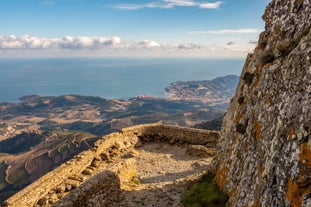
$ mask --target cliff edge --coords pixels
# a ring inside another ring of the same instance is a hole
[[[222,138],[218,155],[218,164],[216,172],[216,179],[219,187],[231,197],[226,206],[311,206],[311,34],[310,30],[311,20],[311,2],[307,0],[273,0],[268,6],[263,18],[266,23],[265,30],[260,36],[258,45],[253,54],[248,56],[243,69],[236,93],[229,109],[224,118],[222,129]]]

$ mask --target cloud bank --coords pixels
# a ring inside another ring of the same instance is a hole
[[[0,49],[5,50],[28,50],[51,49],[94,49],[106,47],[113,47],[117,46],[121,43],[121,39],[118,37],[113,37],[109,38],[105,37],[89,37],[77,36],[79,37],[66,36],[62,38],[50,38],[34,37],[29,35],[25,35],[18,37],[14,35],[8,36],[0,36]]]
[[[177,7],[198,7],[204,9],[218,9],[223,3],[222,1],[210,2],[200,2],[193,0],[164,0],[160,1],[141,4],[118,4],[113,6],[114,8],[122,10],[136,10],[145,8],[156,9],[154,8],[163,9],[169,9]]]
[[[181,56],[194,57],[198,56],[203,57],[226,56],[243,56],[252,51],[255,46],[253,43],[247,42],[243,45],[239,45],[235,43],[225,43],[222,45],[208,45],[190,42],[189,43],[169,44],[162,44],[155,41],[146,39],[137,41],[124,41],[119,37],[91,37],[79,36],[75,37],[71,36],[66,36],[62,38],[48,38],[26,35],[20,36],[11,35],[7,36],[0,36],[0,56],[4,57],[27,56],[33,57],[40,56],[50,57],[57,56],[121,56]]]
[[[261,31],[262,30],[251,28],[245,28],[241,29],[230,29],[216,30],[200,31],[192,31],[188,33],[192,34],[243,34],[260,33]]]

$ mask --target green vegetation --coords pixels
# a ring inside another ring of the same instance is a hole
[[[303,37],[305,37],[309,32],[311,28],[311,25],[310,25],[303,30],[298,37],[293,40],[284,40],[280,42],[276,45],[276,48],[281,55],[283,57],[287,56],[299,43]]]
[[[131,181],[134,185],[138,186],[141,185],[141,182],[139,178],[135,176],[134,176]]]
[[[24,166],[20,166],[20,167],[14,170],[14,173],[11,173],[7,175],[7,182],[11,184],[14,184],[15,186],[28,184],[29,182],[29,175]]]
[[[242,79],[246,82],[247,85],[250,85],[252,83],[254,76],[255,75],[249,72],[246,72],[243,77]]]
[[[241,106],[244,102],[244,97],[242,96],[238,98],[238,102]]]
[[[265,64],[272,63],[275,59],[275,57],[272,50],[269,50],[268,52],[267,50],[261,58],[261,61],[262,65],[267,65]]]
[[[246,131],[246,126],[243,124],[240,123],[236,125],[236,131],[242,134],[244,134]]]
[[[307,35],[308,35],[308,34],[311,29],[311,25],[307,27],[301,32],[301,33],[297,39],[298,44],[299,43],[301,39]]]
[[[214,179],[214,175],[213,175],[209,173],[205,175],[201,178],[200,182],[196,183],[182,198],[181,200],[182,204],[186,207],[224,207],[229,197],[221,192],[220,192]]]
[[[292,41],[284,40],[280,42],[276,45],[276,48],[282,57],[285,57],[286,56],[294,49]]]
[[[199,124],[197,124],[193,127],[196,128],[210,130],[215,130],[220,131],[221,129],[223,118],[223,116],[220,117],[216,119],[210,120],[212,121],[203,122]]]
[[[22,133],[13,137],[0,142],[0,151],[3,153],[16,154],[28,151],[29,150],[33,147],[38,144],[44,139],[44,135],[35,133],[30,133],[22,132]]]
[[[0,190],[4,189],[7,185],[8,187],[8,183],[6,181],[6,175],[7,177],[6,170],[7,170],[9,166],[3,162],[1,162],[0,165]]]

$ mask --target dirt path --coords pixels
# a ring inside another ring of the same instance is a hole
[[[189,146],[181,146],[171,145],[164,143],[146,143],[132,152],[132,155],[136,158],[138,167],[137,180],[130,183],[123,187],[122,191],[116,200],[108,206],[115,207],[164,207],[168,206],[173,207],[181,206],[180,201],[181,195],[184,193],[187,186],[192,181],[197,179],[204,171],[212,159],[209,157],[201,157],[190,155],[192,151],[189,150]]]

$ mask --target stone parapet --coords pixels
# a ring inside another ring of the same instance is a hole
[[[65,207],[88,206],[97,207],[106,206],[108,201],[116,197],[123,182],[128,182],[132,177],[136,175],[136,163],[134,159],[128,159],[115,164],[109,170],[105,170],[93,176],[85,182],[80,186],[72,191],[67,195],[51,206],[54,207]]]
[[[72,203],[83,201],[75,200],[75,198],[84,200],[93,200],[86,195],[95,190],[99,192],[97,196],[105,197],[106,193],[100,193],[102,188],[107,190],[106,185],[110,185],[111,194],[121,185],[120,180],[124,180],[128,179],[135,174],[135,165],[129,161],[114,166],[112,165],[121,152],[139,145],[144,142],[155,141],[167,142],[171,144],[200,144],[209,147],[216,147],[219,137],[219,132],[181,127],[157,123],[154,124],[147,124],[134,126],[122,129],[121,131],[106,135],[96,142],[93,148],[77,155],[69,161],[56,168],[5,201],[2,206],[15,207],[49,206],[56,202],[63,202],[62,206],[78,206]],[[80,194],[87,191],[85,198]],[[111,182],[113,179],[115,183],[106,183],[107,181]],[[72,204],[64,205],[65,201]],[[120,170],[117,166],[121,166]]]

